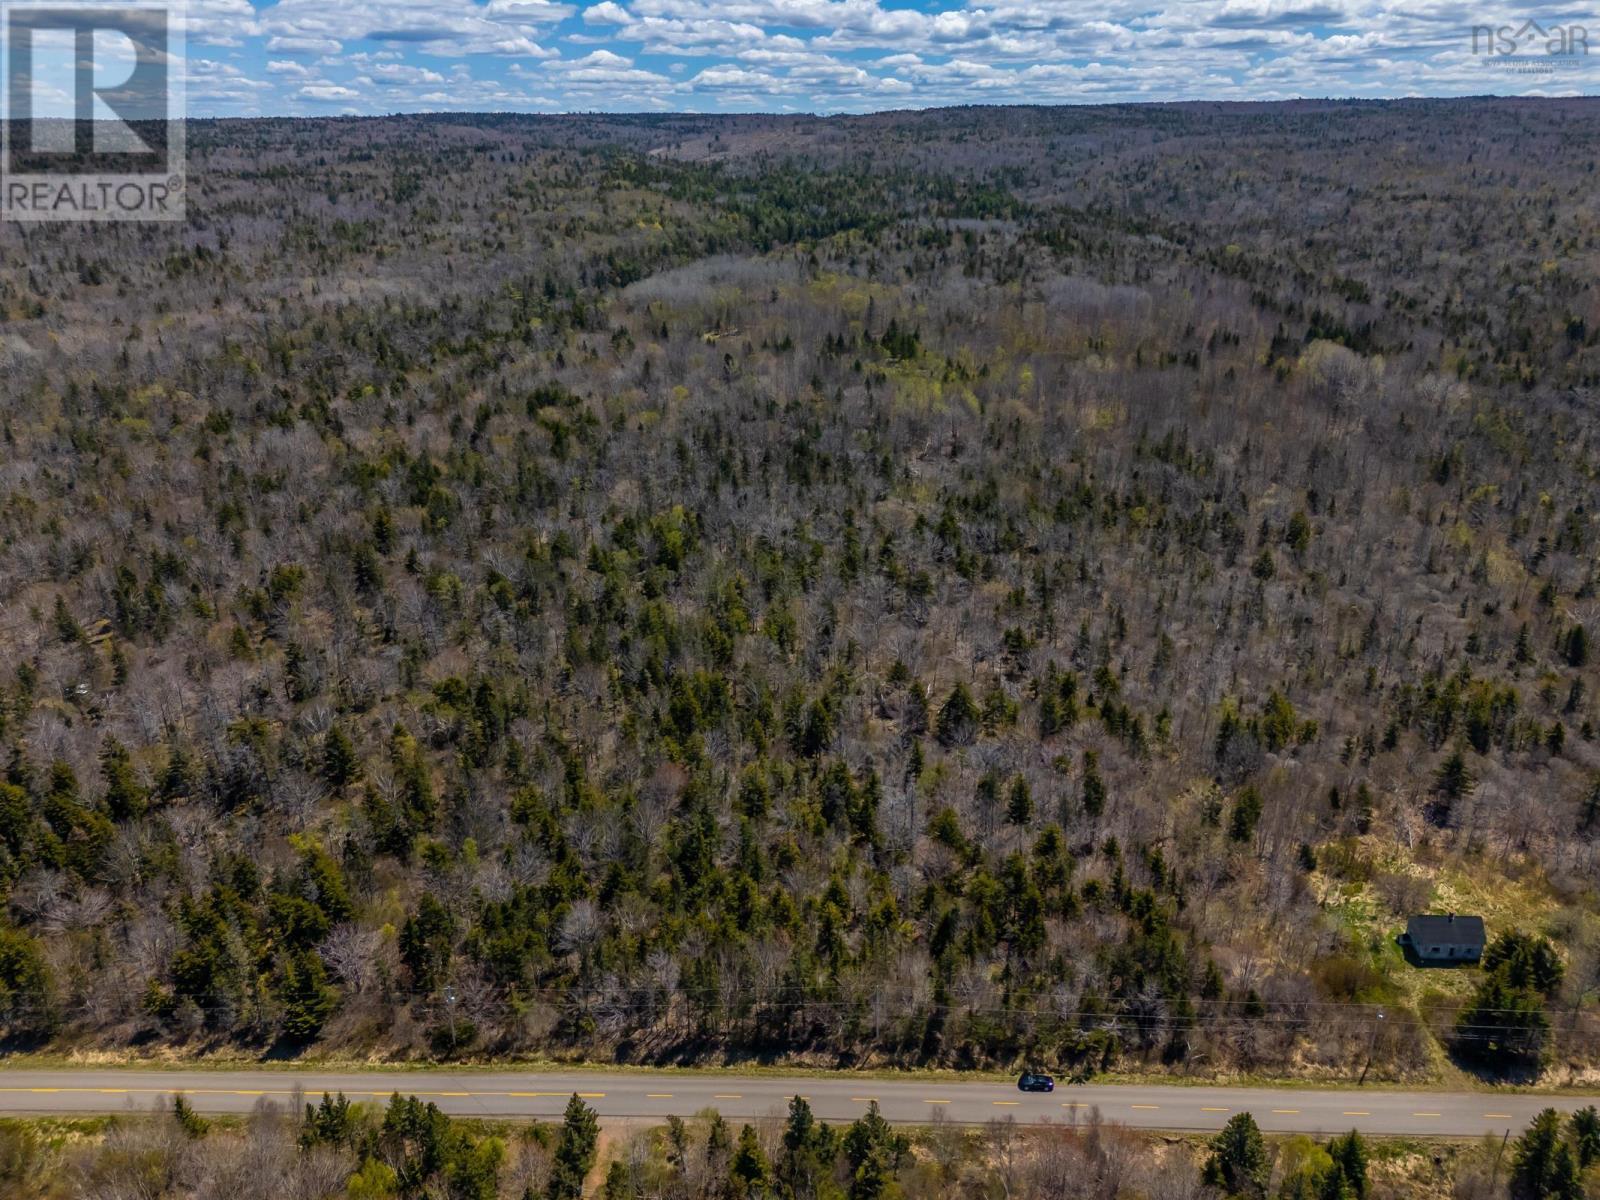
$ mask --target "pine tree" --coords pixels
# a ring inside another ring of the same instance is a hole
[[[742,1128],[733,1157],[730,1174],[735,1194],[739,1196],[751,1196],[762,1195],[769,1183],[771,1169],[754,1128],[746,1123]]]
[[[86,640],[81,626],[73,615],[62,597],[58,595],[55,600],[53,616],[53,620],[58,637],[64,644],[73,645]]]
[[[340,994],[328,981],[326,969],[320,956],[314,950],[294,951],[286,955],[278,994],[284,1005],[284,1014],[281,1027],[285,1036],[293,1042],[309,1042],[316,1038],[327,1021],[338,1008]]]
[[[203,1138],[209,1130],[209,1122],[198,1115],[182,1094],[173,1094],[173,1118],[186,1137],[195,1140]]]
[[[1581,1171],[1600,1161],[1600,1113],[1593,1104],[1574,1112],[1569,1120],[1570,1138]]]
[[[852,1124],[844,1138],[844,1152],[851,1168],[850,1200],[879,1200],[892,1194],[895,1175],[909,1153],[909,1142],[904,1135],[897,1133],[881,1115],[877,1102],[872,1100],[865,1115]]]
[[[1511,1200],[1582,1200],[1583,1191],[1579,1180],[1576,1160],[1571,1147],[1561,1139],[1561,1116],[1555,1109],[1546,1109],[1537,1115],[1517,1141],[1509,1184]]]
[[[1034,807],[1030,789],[1025,778],[1019,774],[1014,777],[1008,793],[1007,802],[1007,821],[1014,826],[1026,826],[1032,818]]]
[[[574,1092],[565,1110],[560,1138],[553,1156],[547,1190],[547,1200],[582,1200],[584,1182],[594,1163],[598,1144],[599,1128],[597,1114]]]
[[[1259,792],[1254,786],[1250,785],[1245,787],[1235,800],[1229,822],[1228,835],[1230,840],[1239,843],[1249,842],[1253,837],[1263,811],[1263,802]]]
[[[1222,1131],[1212,1139],[1210,1156],[1204,1168],[1206,1182],[1225,1191],[1228,1195],[1257,1198],[1265,1195],[1271,1168],[1263,1136],[1250,1113],[1246,1112],[1231,1117]]]
[[[333,724],[324,737],[321,760],[322,775],[330,786],[337,790],[345,787],[358,777],[359,761],[353,743],[341,726]]]
[[[1085,813],[1092,819],[1098,819],[1104,812],[1107,796],[1107,789],[1097,769],[1097,754],[1091,750],[1085,750],[1083,756],[1082,802]]]
[[[818,1194],[819,1185],[831,1169],[834,1154],[832,1130],[816,1121],[808,1104],[803,1098],[796,1096],[791,1099],[783,1136],[783,1147],[776,1171],[782,1194],[795,1197],[799,1200],[810,1200]]]
[[[1585,627],[1581,623],[1571,627],[1564,637],[1562,643],[1562,654],[1568,665],[1578,669],[1585,666],[1589,660],[1590,650],[1589,641]]]
[[[1448,801],[1454,801],[1468,794],[1473,788],[1475,780],[1461,752],[1458,748],[1451,753],[1436,771],[1433,790]]]
[[[970,691],[964,683],[957,683],[940,709],[937,720],[936,735],[940,743],[947,747],[968,745],[973,741],[979,725],[980,713]]]
[[[1328,1152],[1343,1183],[1342,1192],[1353,1200],[1367,1200],[1369,1189],[1367,1148],[1358,1131],[1351,1130],[1348,1134],[1335,1138],[1329,1143]]]

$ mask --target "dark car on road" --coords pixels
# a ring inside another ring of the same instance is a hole
[[[1053,1077],[1046,1073],[1027,1071],[1020,1076],[1018,1083],[1019,1090],[1026,1092],[1053,1092],[1055,1085]]]

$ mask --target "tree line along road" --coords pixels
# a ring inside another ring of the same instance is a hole
[[[1355,1128],[1367,1134],[1472,1137],[1519,1129],[1547,1106],[1568,1112],[1595,1101],[1587,1097],[1485,1092],[1465,1093],[1141,1085],[1059,1085],[1053,1094],[1024,1093],[1001,1081],[887,1080],[861,1076],[755,1076],[597,1071],[560,1073],[476,1072],[169,1071],[80,1069],[0,1071],[0,1114],[67,1115],[141,1110],[179,1092],[201,1113],[247,1113],[264,1101],[290,1105],[339,1091],[356,1101],[382,1101],[396,1092],[429,1100],[454,1117],[557,1119],[571,1094],[581,1095],[604,1120],[685,1117],[708,1107],[743,1120],[782,1113],[793,1095],[804,1096],[820,1120],[853,1121],[874,1101],[888,1120],[906,1123],[925,1123],[939,1113],[958,1123],[977,1124],[1008,1117],[1027,1124],[1081,1120],[1096,1108],[1103,1118],[1135,1128],[1180,1131],[1218,1130],[1232,1115],[1248,1110],[1265,1132],[1331,1133]]]

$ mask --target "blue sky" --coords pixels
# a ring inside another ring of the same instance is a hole
[[[1381,3],[1338,0],[1113,0],[1089,5],[1067,0],[220,0],[188,0],[188,108],[194,116],[225,116],[507,110],[531,111],[850,112],[969,103],[1079,103],[1198,99],[1280,99],[1296,97],[1594,93],[1600,89],[1600,11],[1522,4],[1486,6],[1439,0]],[[1534,68],[1515,71],[1473,49],[1473,26],[1519,27],[1531,16],[1543,26],[1593,26],[1595,55],[1570,54],[1546,70],[1546,43],[1529,32],[1523,41]]]

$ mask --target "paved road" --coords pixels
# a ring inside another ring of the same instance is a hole
[[[454,1115],[518,1118],[556,1118],[576,1091],[605,1119],[683,1117],[712,1106],[731,1119],[781,1114],[792,1094],[804,1095],[820,1118],[836,1122],[853,1120],[875,1099],[886,1117],[897,1122],[926,1122],[939,1112],[960,1123],[980,1123],[1009,1116],[1027,1124],[1079,1120],[1095,1107],[1107,1119],[1138,1128],[1205,1131],[1220,1128],[1233,1113],[1249,1110],[1266,1131],[1326,1133],[1355,1128],[1372,1133],[1471,1136],[1521,1129],[1538,1110],[1552,1106],[1567,1111],[1592,1101],[1511,1094],[1304,1090],[1132,1085],[1061,1086],[1053,1095],[1023,1094],[1005,1083],[883,1080],[851,1076],[795,1077],[593,1071],[571,1074],[275,1071],[0,1070],[0,1114],[104,1113],[146,1107],[179,1091],[201,1112],[243,1114],[265,1100],[289,1105],[338,1091],[353,1099],[382,1101],[395,1091],[427,1098]]]

